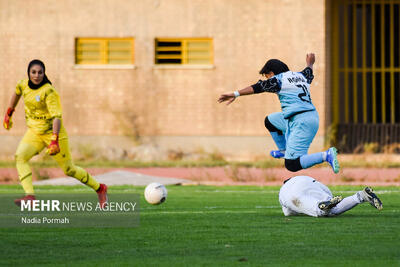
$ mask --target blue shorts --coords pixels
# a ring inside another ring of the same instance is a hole
[[[284,117],[282,112],[277,112],[268,115],[268,119],[272,125],[276,127],[279,130],[283,132],[283,134],[286,134],[287,126],[287,121]]]
[[[286,146],[285,159],[295,159],[299,157],[307,154],[311,143],[313,140],[318,130],[319,126],[319,119],[318,112],[315,110],[298,114],[294,116],[289,119],[284,119],[282,112],[274,113],[268,115],[268,119],[274,126],[285,134],[286,142]]]

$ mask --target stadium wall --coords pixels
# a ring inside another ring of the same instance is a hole
[[[217,103],[217,99],[221,93],[243,88],[256,82],[262,77],[257,73],[268,58],[280,58],[293,70],[302,70],[305,65],[305,55],[309,52],[316,52],[315,78],[311,88],[313,102],[320,114],[320,128],[310,151],[322,150],[325,131],[325,81],[326,75],[325,36],[325,0],[271,0],[267,1],[249,0],[198,0],[151,0],[135,1],[113,0],[72,0],[68,1],[0,0],[0,59],[4,67],[0,74],[2,85],[0,89],[0,111],[5,112],[11,95],[18,80],[26,77],[26,66],[31,59],[38,58],[45,62],[47,75],[60,94],[64,111],[63,121],[73,142],[81,140],[106,147],[112,147],[118,144],[121,148],[149,143],[168,148],[216,150],[234,154],[253,154],[264,153],[267,147],[272,147],[272,140],[264,127],[264,116],[280,110],[278,98],[273,93],[242,97],[229,106]],[[135,57],[134,65],[127,68],[112,67],[107,65],[95,68],[75,64],[75,40],[80,37],[134,37]],[[213,66],[201,67],[178,66],[174,67],[159,66],[154,64],[154,40],[158,37],[212,37],[214,49]],[[23,106],[20,102],[14,117],[14,128],[9,132],[0,130],[2,154],[11,156],[25,130]]]

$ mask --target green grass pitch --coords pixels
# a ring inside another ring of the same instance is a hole
[[[140,212],[140,227],[125,229],[118,228],[32,229],[20,229],[14,228],[0,229],[0,266],[32,266],[36,265],[61,266],[244,266],[400,266],[400,191],[398,187],[374,187],[385,207],[379,212],[367,203],[358,206],[346,213],[334,218],[314,218],[306,216],[284,217],[278,202],[279,187],[233,186],[220,187],[208,186],[168,186],[168,199],[163,205],[151,206],[143,201],[143,187],[115,186],[109,188],[109,194],[121,192],[129,192],[141,194]],[[83,191],[90,192],[85,187],[37,186],[36,192]],[[360,186],[331,186],[332,193],[347,196],[363,188]],[[20,187],[2,185],[0,192],[21,192]]]

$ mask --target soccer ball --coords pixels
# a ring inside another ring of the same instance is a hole
[[[166,200],[167,196],[167,190],[164,185],[155,182],[148,185],[147,185],[144,192],[144,196],[146,200],[149,204],[157,205],[162,203]]]

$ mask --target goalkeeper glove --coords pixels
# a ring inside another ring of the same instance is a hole
[[[5,115],[3,125],[6,130],[12,129],[11,128],[13,123],[12,122],[12,115],[15,110],[14,108],[10,107],[7,110],[7,111]]]
[[[51,141],[48,147],[46,152],[50,155],[52,156],[55,155],[60,152],[60,149],[58,141],[58,134],[54,133],[53,134],[51,137]]]

